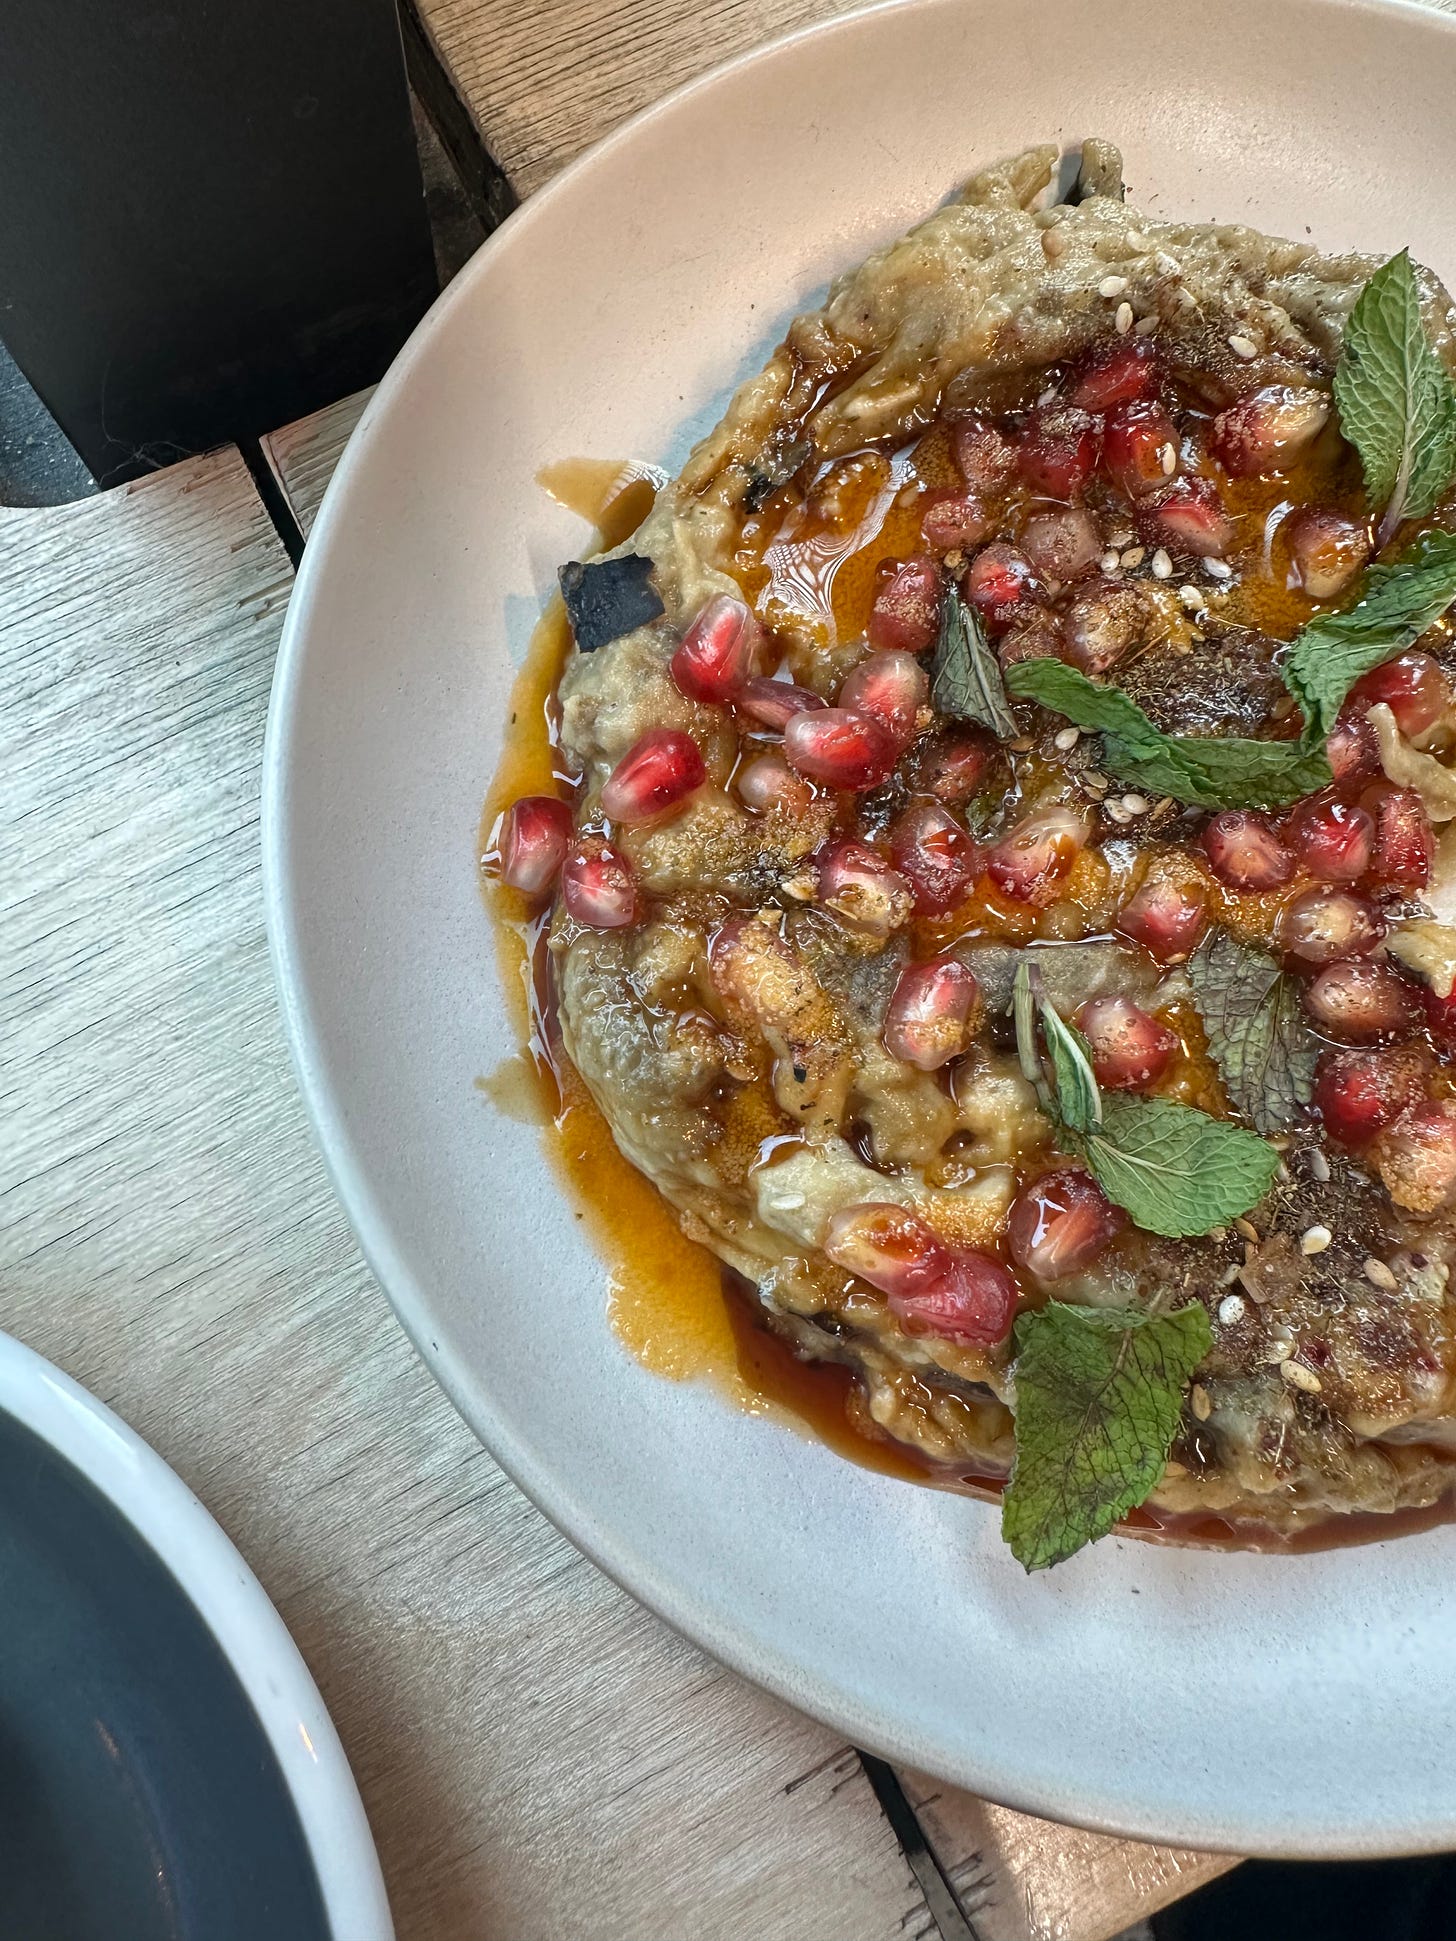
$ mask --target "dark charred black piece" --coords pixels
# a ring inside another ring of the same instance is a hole
[[[619,557],[586,562],[570,561],[559,568],[558,579],[577,649],[588,654],[662,615],[665,607],[650,579],[654,563],[647,557],[630,554]]]
[[[802,467],[814,448],[808,440],[802,440],[765,455],[762,463],[750,467],[749,483],[742,500],[744,510],[750,513],[759,511],[776,490],[790,479]]]

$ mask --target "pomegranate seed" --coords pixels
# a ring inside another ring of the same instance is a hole
[[[1434,831],[1421,799],[1415,791],[1377,783],[1363,791],[1360,804],[1373,816],[1375,825],[1374,852],[1369,874],[1377,883],[1422,888],[1428,883],[1434,858]]]
[[[1185,958],[1197,944],[1207,921],[1205,903],[1201,893],[1182,887],[1170,879],[1147,877],[1121,909],[1117,927],[1164,962]]]
[[[869,645],[877,649],[896,649],[916,655],[929,647],[937,637],[944,583],[938,562],[926,555],[916,555],[897,568],[876,595],[867,630]]]
[[[554,797],[532,796],[519,799],[504,813],[494,845],[500,878],[513,888],[534,895],[546,890],[556,877],[566,853],[572,830],[572,813],[568,804]]]
[[[1015,1317],[1019,1291],[1013,1278],[999,1262],[978,1250],[966,1249],[953,1252],[949,1277],[916,1294],[890,1294],[889,1305],[910,1333],[922,1333],[959,1344],[991,1346],[1007,1337]]]
[[[1423,993],[1427,1027],[1432,1037],[1442,1049],[1448,1051],[1456,1049],[1456,988],[1444,999],[1428,987]]]
[[[1280,887],[1294,874],[1294,859],[1265,817],[1242,811],[1225,811],[1214,816],[1206,826],[1200,839],[1214,873],[1223,884],[1238,891],[1262,892]]]
[[[1069,808],[1057,807],[1031,814],[990,850],[985,865],[998,889],[1014,899],[1037,907],[1052,902],[1081,852],[1086,834],[1083,824]]]
[[[1380,702],[1388,706],[1402,735],[1416,737],[1437,723],[1450,705],[1451,693],[1445,674],[1430,654],[1414,649],[1389,660],[1362,677],[1352,688],[1346,705],[1362,716]]]
[[[1305,964],[1322,965],[1344,958],[1370,955],[1386,935],[1386,924],[1379,910],[1369,899],[1340,888],[1318,888],[1303,893],[1286,906],[1279,919],[1278,936],[1284,949]]]
[[[744,601],[725,594],[710,600],[689,626],[670,663],[672,677],[679,690],[690,699],[707,704],[725,704],[735,698],[751,676],[763,633],[757,620]]]
[[[1018,1194],[1008,1215],[1007,1246],[1016,1264],[1042,1281],[1053,1281],[1081,1271],[1097,1258],[1125,1224],[1125,1216],[1107,1198],[1089,1174],[1073,1167],[1046,1173]]]
[[[1084,507],[1068,507],[1037,514],[1028,520],[1021,536],[1021,546],[1036,572],[1065,585],[1097,564],[1103,550],[1103,540],[1096,521]]]
[[[1150,614],[1142,593],[1135,586],[1112,584],[1099,586],[1074,596],[1063,616],[1061,639],[1066,659],[1090,674],[1105,673],[1146,637]]]
[[[1298,803],[1288,818],[1285,834],[1306,871],[1321,881],[1333,883],[1353,882],[1365,874],[1374,851],[1375,821],[1361,806],[1344,802],[1327,790]]]
[[[838,706],[878,721],[899,750],[904,748],[916,735],[918,711],[929,702],[929,677],[919,661],[911,654],[896,649],[870,653],[849,675],[839,693]]]
[[[1149,542],[1199,557],[1223,556],[1231,549],[1235,530],[1212,484],[1203,477],[1177,477],[1139,503],[1140,530]]]
[[[913,894],[907,880],[868,845],[846,837],[831,844],[818,858],[818,895],[821,902],[855,928],[877,936],[887,936],[909,919],[913,905]]]
[[[675,729],[654,729],[640,737],[617,764],[601,791],[601,808],[611,820],[629,824],[646,822],[675,808],[707,779],[702,753],[690,735]]]
[[[1335,1038],[1358,1044],[1386,1042],[1409,1036],[1419,1023],[1419,1002],[1414,988],[1386,962],[1355,959],[1333,963],[1324,968],[1304,992],[1304,1005],[1317,1024]]]
[[[1009,441],[980,413],[971,413],[953,422],[952,441],[957,464],[968,487],[974,492],[993,494],[1002,491],[1010,482],[1016,468],[1016,453]]]
[[[969,549],[984,540],[992,530],[995,523],[981,498],[974,494],[938,496],[927,507],[922,518],[921,533],[925,545],[935,552]]]
[[[599,838],[580,838],[564,860],[561,873],[563,901],[568,914],[581,925],[597,929],[611,929],[631,925],[637,913],[636,891],[628,863],[615,849]]]
[[[1151,396],[1156,390],[1158,378],[1156,349],[1149,338],[1137,338],[1130,335],[1111,339],[1095,346],[1084,362],[1081,374],[1071,394],[1072,404],[1092,413],[1108,413],[1113,407]]]
[[[1417,1099],[1421,1089],[1421,1063],[1418,1055],[1409,1051],[1333,1051],[1322,1053],[1315,1073],[1314,1103],[1330,1135],[1344,1145],[1357,1146],[1366,1142]]]
[[[996,541],[982,550],[971,563],[962,581],[963,591],[980,616],[988,632],[994,634],[1004,632],[1033,605],[1039,589],[1030,561],[1016,548],[1003,541]]]
[[[1108,415],[1103,438],[1103,464],[1110,477],[1129,498],[1138,499],[1163,486],[1177,468],[1179,443],[1176,426],[1164,407],[1155,398],[1121,404]],[[1175,457],[1171,471],[1165,463],[1165,455],[1170,449]]]
[[[988,737],[977,729],[945,729],[919,744],[916,752],[918,785],[949,806],[962,806],[980,793],[985,784],[995,751]]]
[[[1098,426],[1093,416],[1076,406],[1054,404],[1035,408],[1029,416],[1017,447],[1017,463],[1022,479],[1033,491],[1067,501],[1079,493],[1095,469],[1098,455]]]
[[[881,785],[892,773],[898,750],[883,726],[868,717],[843,708],[823,708],[794,714],[784,729],[784,753],[792,766],[811,779],[839,789],[862,791]]]
[[[1371,778],[1382,772],[1378,739],[1372,726],[1364,717],[1346,708],[1338,718],[1326,741],[1326,755],[1336,782],[1347,783]]]
[[[1348,586],[1370,558],[1371,545],[1368,529],[1332,509],[1323,507],[1301,507],[1281,528],[1290,550],[1292,580],[1316,601],[1334,599]]]
[[[902,972],[886,1012],[882,1041],[891,1055],[925,1072],[939,1069],[964,1051],[971,1035],[971,1021],[979,1002],[979,986],[972,972],[955,957],[943,956],[929,961],[909,964]]]
[[[797,814],[807,809],[812,799],[812,792],[802,778],[793,771],[779,753],[772,750],[756,757],[739,770],[736,780],[739,796],[748,808],[759,813],[779,812]]]
[[[1162,1076],[1180,1045],[1174,1031],[1128,999],[1110,996],[1091,1000],[1078,1012],[1077,1021],[1091,1049],[1094,1074],[1100,1086],[1118,1090],[1142,1090]]]
[[[1378,1171],[1394,1203],[1422,1215],[1439,1211],[1456,1192],[1456,1106],[1446,1101],[1421,1104],[1409,1109],[1381,1134],[1376,1148]]]
[[[826,705],[822,698],[811,690],[788,681],[754,676],[736,697],[736,706],[754,721],[775,731],[782,732],[791,718],[798,713],[822,708]]]
[[[1278,384],[1261,388],[1217,415],[1210,436],[1210,449],[1232,477],[1251,477],[1282,470],[1308,449],[1329,419],[1331,402],[1327,392]]]
[[[870,1202],[839,1209],[829,1221],[822,1250],[832,1262],[888,1295],[912,1298],[950,1279],[953,1269],[950,1253],[930,1227],[913,1212],[890,1203]]]
[[[938,915],[961,903],[975,881],[981,864],[977,846],[962,825],[939,802],[913,804],[897,818],[890,831],[891,854],[896,868],[912,887],[917,913]]]

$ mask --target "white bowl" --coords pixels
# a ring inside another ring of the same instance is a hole
[[[284,634],[266,755],[265,848],[275,962],[302,1083],[341,1198],[405,1326],[463,1413],[518,1482],[578,1544],[645,1602],[721,1658],[864,1744],[1027,1810],[1120,1832],[1249,1852],[1372,1854],[1456,1845],[1455,1528],[1314,1555],[1225,1554],[1110,1539],[1049,1574],[1027,1579],[1001,1546],[991,1508],[868,1473],[782,1426],[738,1415],[709,1388],[659,1381],[625,1355],[604,1316],[604,1273],[542,1158],[538,1133],[491,1110],[472,1082],[515,1048],[475,882],[474,819],[499,755],[509,683],[557,564],[582,544],[582,528],[533,486],[541,463],[580,452],[675,462],[825,280],[938,203],[973,166],[1037,140],[1102,133],[1122,143],[1134,199],[1155,213],[1243,220],[1335,247],[1410,248],[1449,277],[1456,268],[1446,186],[1456,177],[1456,23],[1413,8],[1310,0],[1129,0],[1095,11],[1061,0],[914,0],[831,22],[732,64],[653,109],[562,176],[503,226],[425,320],[379,391],[337,472],[307,552]]]

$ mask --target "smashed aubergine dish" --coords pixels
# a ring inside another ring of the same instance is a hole
[[[1088,141],[1071,198],[1049,201],[1058,152],[1040,147],[977,174],[958,198],[837,282],[736,397],[630,540],[560,575],[575,642],[559,682],[559,756],[575,787],[509,807],[487,862],[510,886],[550,907],[549,950],[562,1044],[627,1157],[675,1208],[685,1232],[731,1265],[798,1356],[850,1367],[854,1424],[960,1476],[1002,1480],[1003,1535],[1028,1569],[1057,1563],[1135,1509],[1286,1537],[1347,1516],[1437,1507],[1456,1474],[1456,1359],[1449,1273],[1456,1247],[1456,523],[1456,353],[1450,297],[1410,256],[1331,255],[1234,225],[1155,221],[1126,205],[1116,150]]]

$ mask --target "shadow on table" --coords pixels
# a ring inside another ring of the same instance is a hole
[[[1330,1864],[1249,1862],[1152,1918],[1153,1941],[1449,1941],[1456,1933],[1456,1855],[1412,1860]]]

